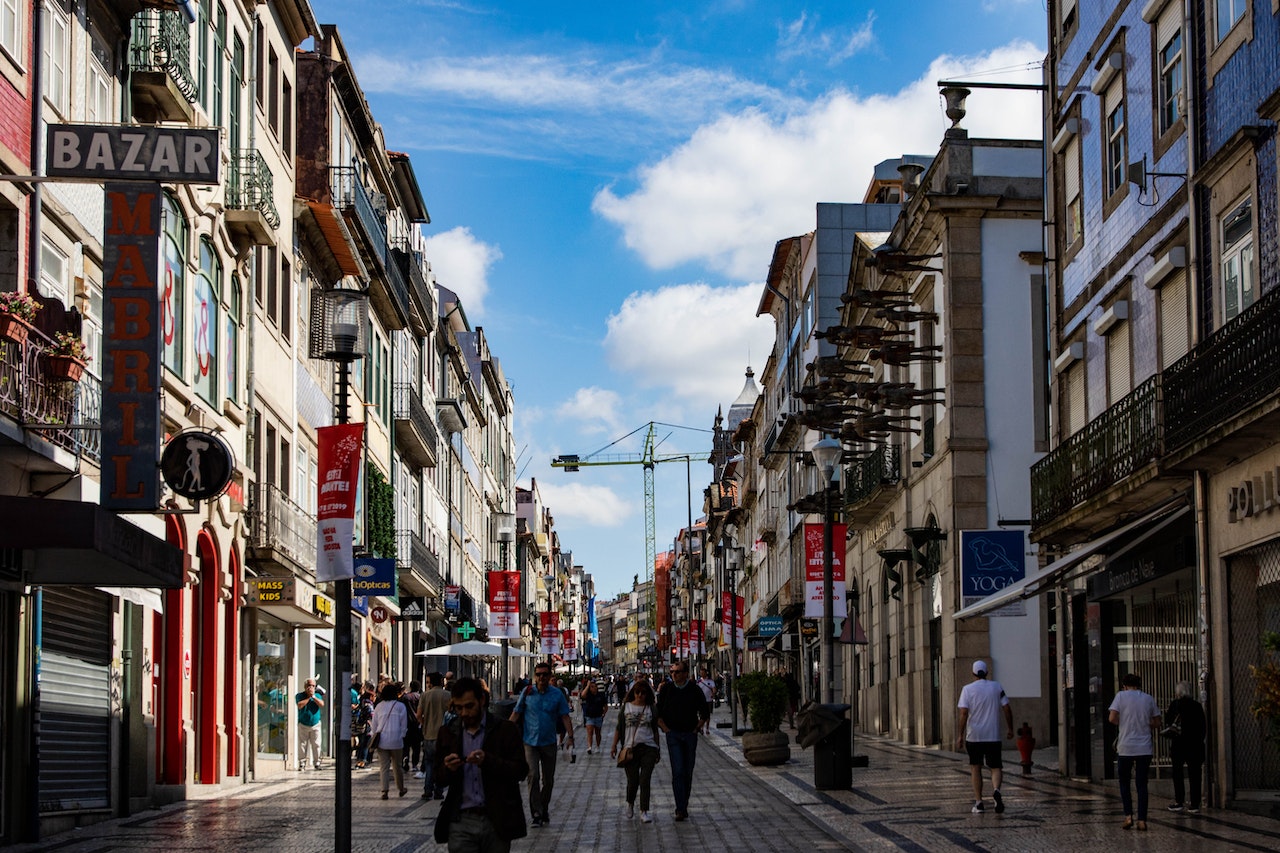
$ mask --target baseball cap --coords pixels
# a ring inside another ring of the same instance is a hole
[[[973,664],[972,670],[975,675],[981,674],[985,674],[989,671],[986,662],[982,660],[976,660]]]

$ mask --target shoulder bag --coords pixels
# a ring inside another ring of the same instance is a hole
[[[624,746],[619,752],[617,759],[617,767],[624,768],[631,764],[635,757],[634,752],[635,741],[638,734],[639,725],[643,723],[642,718],[631,731],[630,744]],[[625,706],[622,712],[625,720]]]

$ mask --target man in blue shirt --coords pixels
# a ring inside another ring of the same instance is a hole
[[[295,696],[297,712],[299,751],[299,770],[305,770],[309,751],[314,769],[321,769],[319,729],[321,721],[321,713],[324,706],[324,689],[319,687],[315,678],[307,678],[304,684],[304,690]]]
[[[529,767],[529,801],[532,826],[539,827],[549,824],[548,804],[553,790],[557,748],[556,722],[560,719],[568,733],[568,744],[573,744],[573,726],[567,699],[561,690],[551,685],[552,670],[549,663],[541,662],[534,667],[534,685],[525,689],[520,696],[509,720],[522,728],[525,757]]]

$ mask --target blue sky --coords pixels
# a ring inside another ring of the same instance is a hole
[[[1044,6],[1028,0],[806,3],[737,0],[627,3],[495,2],[463,0],[311,0],[320,22],[337,24],[389,149],[409,152],[431,214],[430,255],[438,281],[461,294],[470,322],[482,327],[514,390],[521,486],[536,478],[564,544],[596,579],[602,597],[626,590],[645,567],[642,471],[639,466],[588,468],[571,475],[548,465],[560,453],[590,454],[651,421],[709,430],[716,412],[738,396],[748,364],[759,373],[773,340],[773,320],[754,316],[775,242],[813,229],[815,203],[861,201],[875,163],[904,153],[933,154],[947,125],[934,82],[941,78],[1038,83],[1046,30]],[[965,125],[973,136],[1038,137],[1039,96],[979,90],[969,100]],[[686,517],[685,470],[678,462],[657,468],[657,549],[666,551]],[[702,431],[662,428],[666,453],[706,451],[710,437]],[[711,468],[695,462],[693,480],[695,518]],[[638,451],[633,439],[612,452]]]

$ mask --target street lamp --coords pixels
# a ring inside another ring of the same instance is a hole
[[[737,607],[736,576],[742,557],[742,549],[736,545],[736,526],[729,522],[725,527],[725,566],[729,589],[729,612],[727,619],[730,635],[730,654],[729,669],[726,686],[731,710],[731,730],[735,736],[739,734],[738,719],[738,698],[735,691],[736,683],[738,652],[737,641]]]
[[[843,451],[842,443],[827,436],[814,444],[811,452],[822,478],[824,501],[823,524],[824,560],[823,589],[823,628],[821,648],[825,674],[823,701],[828,704],[834,703],[835,666],[834,655],[833,563],[834,559],[833,530],[833,492],[832,485]]]
[[[351,679],[352,661],[351,578],[336,580],[335,588],[333,696],[343,698],[338,704],[340,721],[332,728],[335,766],[335,852],[350,853],[352,838],[351,809],[351,751],[348,741],[350,729],[350,704],[344,692]],[[323,293],[324,322],[319,330],[324,358],[335,363],[338,375],[337,424],[349,423],[349,373],[351,364],[367,353],[368,292],[353,287],[337,287]]]

